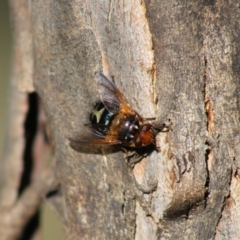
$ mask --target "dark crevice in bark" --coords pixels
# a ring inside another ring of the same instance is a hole
[[[148,217],[153,220],[154,223],[157,224],[158,224],[160,220],[157,215],[153,213],[153,211],[150,212],[152,213],[146,214],[146,217]]]
[[[46,194],[46,198],[49,198],[47,199],[52,198],[61,194],[61,192],[60,185],[58,188],[50,191]]]
[[[209,134],[213,134],[215,131],[215,119],[213,107],[213,104],[210,98],[209,93],[209,85],[207,81],[207,78],[208,64],[206,56],[204,58],[204,74],[203,78],[204,82],[204,100],[205,110],[207,121],[206,120],[207,132],[208,130]]]
[[[153,55],[153,61],[151,69],[148,70],[148,72],[151,76],[151,86],[153,94],[153,98],[152,101],[154,105],[155,109],[155,116],[156,116],[158,104],[158,98],[156,90],[156,83],[157,79],[156,74],[157,73],[156,66],[156,59],[155,54],[156,54],[154,50],[155,49],[154,42],[151,30],[151,26],[150,28],[149,23],[148,21],[149,30],[152,37],[151,38],[152,47]],[[145,14],[146,19],[148,19],[147,14],[147,8]],[[145,3],[141,2],[140,5],[144,4],[145,9],[146,7]]]
[[[125,220],[125,208],[126,200],[125,191],[123,191],[123,200],[124,200],[121,207],[122,214],[123,214]]]
[[[205,155],[206,169],[206,174],[205,189],[204,200],[205,198],[205,208],[206,208],[208,197],[210,193],[209,189],[210,179],[210,172],[208,166],[209,156],[211,152],[211,149],[207,148],[209,149],[206,149]],[[208,146],[209,146],[207,142],[206,144]]]
[[[208,197],[210,193],[209,191],[210,177],[210,172],[208,166],[209,157],[211,152],[211,144],[207,141],[205,142],[206,148],[205,154],[206,172],[205,190],[204,198],[205,200],[205,208],[206,208]],[[206,56],[204,56],[204,74],[203,78],[204,82],[204,95],[206,119],[206,123],[207,131],[209,130],[209,123],[208,121],[209,117],[209,113],[207,107],[207,102],[209,101],[208,97],[207,88],[207,72],[208,64]]]
[[[40,223],[40,211],[38,210],[29,220],[28,224],[25,227],[22,233],[20,238],[17,239],[19,240],[29,240],[33,239],[33,237],[37,230]]]
[[[37,132],[37,128],[38,108],[38,103],[37,94],[35,93],[31,93],[28,97],[29,110],[28,111],[24,125],[25,135],[25,147],[23,155],[23,169],[20,186],[18,192],[20,196],[26,187],[28,187],[31,181],[31,176],[33,168],[33,161],[32,150],[34,142],[35,137]]]
[[[206,118],[207,122],[206,120],[207,130],[208,128],[208,112],[206,106],[206,104],[208,100],[207,85],[207,69],[208,65],[206,56],[204,56],[204,76],[203,74],[204,88],[203,92],[204,94],[204,102],[205,108]]]
[[[21,195],[26,188],[30,185],[32,176],[32,172],[34,167],[33,150],[33,146],[35,138],[37,132],[38,118],[38,97],[36,93],[30,93],[28,96],[28,104],[29,108],[26,117],[24,125],[25,134],[25,147],[23,155],[23,170],[21,178],[20,185],[18,191],[19,196]],[[38,210],[32,217],[27,224],[24,229],[19,240],[25,240],[32,239],[33,236],[37,229],[39,225],[39,221],[40,213]]]
[[[208,57],[204,56],[204,72],[203,76],[204,86],[204,99],[206,95],[206,85],[207,75],[207,71],[208,65],[207,58]]]

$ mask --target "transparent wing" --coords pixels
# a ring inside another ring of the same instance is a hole
[[[97,72],[95,75],[95,77],[99,87],[99,92],[101,99],[108,111],[113,113],[114,114],[118,113],[121,107],[124,107],[125,111],[126,111],[127,108],[130,112],[131,110],[131,109],[128,103],[128,102],[124,96],[115,85],[112,81],[111,81],[105,76],[101,73]]]
[[[84,127],[85,128],[80,131],[76,131],[71,133],[67,135],[67,139],[70,141],[70,145],[81,145],[81,144],[85,145],[89,144],[104,145],[113,145],[122,143],[117,139],[117,136],[111,135],[107,135],[107,132],[108,130],[105,125],[95,124],[97,125],[88,125]]]

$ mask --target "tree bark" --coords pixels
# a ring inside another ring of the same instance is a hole
[[[54,181],[59,183],[53,194],[48,194],[47,200],[55,209],[64,223],[67,239],[237,239],[240,234],[239,222],[240,210],[240,182],[239,178],[240,156],[240,70],[240,47],[239,2],[235,0],[227,4],[217,1],[90,1],[45,0],[31,2],[33,51],[34,66],[33,71],[34,86],[43,103],[50,126],[54,143]],[[116,84],[130,102],[133,108],[146,118],[156,117],[156,123],[160,124],[170,118],[172,125],[170,131],[159,133],[156,138],[161,151],[156,151],[131,167],[127,164],[123,153],[112,148],[90,147],[79,152],[70,148],[66,135],[71,132],[81,129],[86,122],[95,101],[99,98],[94,75],[95,71],[101,71],[108,76],[113,76]]]

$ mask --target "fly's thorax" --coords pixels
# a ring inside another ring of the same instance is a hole
[[[117,128],[118,130],[118,139],[124,143],[128,144],[129,143],[133,140],[139,128],[139,122],[137,118],[134,117],[136,116],[130,116],[122,115],[120,114],[114,118],[112,122],[112,126]]]

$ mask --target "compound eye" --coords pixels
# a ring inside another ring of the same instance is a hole
[[[142,132],[145,132],[151,129],[151,125],[147,124],[148,125],[144,125],[142,128]]]

